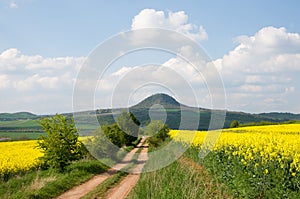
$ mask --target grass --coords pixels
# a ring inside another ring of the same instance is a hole
[[[196,198],[232,198],[228,193],[225,186],[214,181],[204,168],[194,162],[190,159],[184,158],[180,158],[179,160],[174,162],[170,165],[166,167],[156,171],[142,174],[137,185],[133,190],[128,197],[128,199],[151,198],[155,199],[156,198],[158,199],[162,198],[169,199]]]
[[[150,198],[182,199],[183,198],[232,198],[227,187],[224,185],[218,182],[208,173],[204,167],[195,162],[185,154],[183,156],[169,165],[161,169],[151,172],[146,173],[142,173],[138,182],[137,186],[132,190],[127,198],[129,199]],[[150,154],[149,159],[144,167],[145,169],[150,168],[154,165],[157,164],[158,158]],[[166,144],[170,141],[167,138],[167,141],[162,143],[158,148],[149,147],[149,151],[152,152],[158,150],[162,147],[166,148]],[[171,156],[170,152],[173,150],[167,151],[166,155]],[[166,156],[160,154],[162,159],[166,159]]]
[[[2,132],[0,130],[0,139],[3,138],[7,138],[6,140],[10,141],[19,140],[33,140],[38,139],[40,135],[45,134],[42,132],[4,132],[6,131]]]
[[[50,170],[32,171],[27,173],[22,176],[18,176],[10,179],[6,182],[1,181],[0,188],[0,198],[6,199],[10,198],[11,199],[17,198],[28,199],[32,198],[39,199],[53,198],[68,190],[73,187],[82,183],[89,179],[96,174],[104,172],[108,168],[97,160],[81,160],[70,165],[66,168],[65,172],[62,173],[57,170]]]
[[[4,121],[0,121],[0,128],[8,127],[15,128],[36,128],[41,129],[41,127],[39,123],[40,120],[33,120],[29,119],[27,120],[20,120]]]

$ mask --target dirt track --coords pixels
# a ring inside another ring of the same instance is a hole
[[[130,160],[132,160],[133,156],[140,147],[142,147],[142,142],[143,144],[146,138],[144,137],[143,137],[139,145],[129,153],[128,153],[122,161],[123,163],[116,164],[114,167],[105,172],[95,176],[86,182],[78,186],[73,188],[56,198],[59,199],[79,199],[94,189],[105,180],[110,177],[118,171],[126,166]],[[137,182],[139,177],[138,173],[140,173],[143,166],[148,157],[147,154],[148,148],[144,148],[138,158],[138,160],[139,164],[134,169],[132,173],[136,173],[134,174],[130,174],[115,188],[119,187],[120,188],[116,189],[116,193],[120,194],[120,196],[125,196],[123,197],[117,197],[118,199],[125,198],[128,193],[129,193],[131,189]],[[110,198],[115,198],[114,195]]]
[[[122,199],[126,197],[137,183],[139,178],[139,174],[140,174],[144,165],[148,158],[147,151],[148,153],[148,147],[146,146],[141,152],[138,158],[138,165],[132,170],[131,174],[127,175],[118,186],[108,191],[105,198],[112,199]]]

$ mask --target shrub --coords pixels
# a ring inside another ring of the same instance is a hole
[[[85,155],[87,151],[82,143],[78,139],[79,136],[75,127],[73,119],[69,120],[64,116],[57,113],[54,117],[46,118],[42,119],[40,123],[46,134],[46,136],[42,135],[38,141],[38,147],[44,151],[44,156],[41,157],[46,167],[59,168],[62,172],[65,167],[71,163],[71,161],[77,160],[81,159]]]

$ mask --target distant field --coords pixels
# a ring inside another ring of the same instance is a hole
[[[33,120],[27,119],[29,120],[20,120],[4,121],[0,121],[0,132],[1,130],[5,131],[7,128],[8,130],[13,129],[19,130],[21,131],[23,129],[34,129],[41,130],[41,127],[39,123],[39,120]]]
[[[5,132],[0,132],[0,141],[11,140],[33,140],[38,139],[39,136],[45,133],[41,132],[7,132],[3,131]]]

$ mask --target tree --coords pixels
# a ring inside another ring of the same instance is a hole
[[[155,147],[159,145],[159,143],[165,141],[166,138],[170,136],[168,135],[169,129],[166,124],[159,120],[154,120],[146,127],[145,132],[146,135],[151,136],[148,140],[149,144]]]
[[[105,125],[98,129],[93,132],[93,134],[92,138],[88,139],[86,144],[92,155],[98,159],[107,158],[115,160],[117,159],[117,153],[119,148],[118,148],[113,145],[117,145],[120,146],[119,142],[121,142],[119,137],[115,136],[119,136],[119,132],[117,133],[113,130],[112,126],[116,126],[114,125]],[[122,145],[123,143],[125,141],[122,141]]]
[[[233,120],[230,125],[230,128],[235,128],[239,126],[239,122],[237,120]]]
[[[101,128],[101,129],[106,137],[115,145],[117,145],[120,149],[125,143],[125,139],[124,134],[117,124],[115,123],[111,125],[106,125]]]
[[[47,136],[42,135],[38,141],[38,147],[44,151],[44,156],[40,158],[43,160],[45,165],[52,168],[58,168],[62,171],[64,170],[65,166],[69,165],[72,161],[80,159],[85,155],[87,151],[82,143],[78,139],[79,136],[75,127],[73,118],[68,120],[64,115],[56,114],[55,116],[47,118],[42,119],[40,123],[43,129]]]
[[[121,114],[118,118],[117,116],[117,123],[122,131],[124,135],[125,143],[126,145],[130,145],[131,143],[137,139],[139,130],[140,123],[134,115],[130,112],[128,113],[124,111]]]

